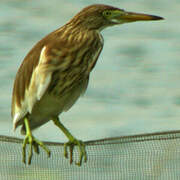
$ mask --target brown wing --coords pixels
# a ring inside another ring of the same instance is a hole
[[[57,38],[58,34],[55,33],[58,31],[54,31],[38,42],[31,50],[24,59],[16,75],[16,77],[14,83],[12,98],[11,113],[12,118],[15,119],[12,121],[16,122],[20,119],[22,119],[27,113],[27,104],[25,104],[25,96],[27,96],[27,89],[28,91],[32,82],[33,73],[37,67],[38,66],[40,57],[43,47],[45,47],[45,45],[49,47],[50,50],[53,45],[52,46],[52,42],[55,43],[54,47],[55,46],[56,47],[56,43],[59,44],[60,38]],[[50,55],[47,59],[47,64],[46,66],[52,62],[49,62],[51,58],[51,56]],[[32,90],[35,87],[31,87]],[[20,112],[18,116],[17,112]]]
[[[52,73],[57,70],[64,71],[74,64],[77,64],[78,60],[82,56],[83,58],[83,51],[80,51],[85,45],[86,49],[84,50],[95,48],[99,37],[96,40],[96,36],[91,36],[88,32],[88,37],[86,32],[77,36],[79,38],[74,38],[74,36],[71,32],[71,26],[69,31],[64,31],[63,27],[53,32],[37,43],[34,47],[28,54],[25,58],[17,73],[14,85],[12,103],[12,116],[14,124],[14,129],[18,126],[19,121],[29,112],[30,113],[36,101],[40,99],[47,89],[49,84],[51,80]],[[91,64],[89,69],[92,69],[98,57],[101,50],[98,53],[98,54]],[[80,52],[77,57],[76,58],[77,52]]]
[[[54,57],[51,57],[48,53],[48,46],[44,46],[41,50],[40,55],[39,53],[38,59],[39,60],[35,59],[38,64],[34,63],[34,59],[29,58],[29,60],[25,59],[26,61],[22,65],[19,70],[15,81],[13,94],[12,109],[12,114],[14,126],[14,128],[16,128],[19,122],[27,113],[31,113],[35,103],[39,100],[40,100],[48,88],[49,85],[51,81],[52,74],[58,67],[53,64],[54,58]],[[35,64],[31,64],[25,63],[29,61],[30,61]],[[56,58],[56,61],[60,59]],[[31,67],[29,71],[29,66],[31,66]],[[28,69],[28,71],[25,70]]]
[[[12,106],[11,113],[13,120],[15,129],[18,125],[19,121],[29,112],[30,113],[36,101],[40,99],[47,89],[49,84],[51,80],[51,74],[55,71],[60,67],[62,71],[63,69],[68,68],[68,64],[72,63],[64,60],[68,53],[69,55],[70,48],[68,47],[70,45],[61,33],[60,29],[53,32],[37,43],[27,55],[25,58],[18,71],[16,77],[14,84],[12,99]],[[75,44],[70,44],[73,46]],[[76,46],[77,50],[79,48]]]
[[[11,114],[13,119],[14,119],[15,113],[24,106],[23,101],[24,103],[25,97],[25,93],[26,91],[29,87],[33,71],[36,67],[38,65],[40,53],[43,45],[39,44],[37,44],[27,55],[24,60],[19,69],[16,75],[16,76],[13,89],[12,100]],[[22,110],[20,115],[18,119],[21,119],[27,113],[26,110]]]
[[[25,95],[25,88],[26,90],[29,86],[32,75],[33,70],[37,65],[39,61],[40,51],[41,53],[42,46],[35,46],[27,55],[21,65],[16,75],[14,83],[12,98],[12,109],[11,114],[13,118],[14,114],[14,108],[15,104],[21,107],[21,103],[24,99]]]

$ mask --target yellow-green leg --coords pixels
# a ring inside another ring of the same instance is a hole
[[[28,159],[28,164],[31,164],[31,162],[33,154],[33,149],[31,148],[34,148],[34,150],[38,155],[39,153],[39,146],[41,146],[47,153],[49,158],[50,156],[50,151],[42,142],[38,140],[33,136],[30,128],[29,121],[26,117],[24,120],[26,130],[26,134],[23,144],[23,150],[22,155],[23,153],[23,157],[22,161],[26,164],[26,145],[28,144],[30,145],[30,149]]]
[[[70,164],[72,164],[73,160],[73,150],[75,145],[77,145],[79,149],[79,155],[80,153],[79,160],[80,161],[76,162],[76,165],[81,166],[83,158],[84,158],[84,162],[88,161],[87,160],[87,154],[85,149],[85,145],[82,141],[78,140],[72,136],[72,135],[68,130],[68,129],[64,127],[64,126],[60,121],[58,117],[56,117],[52,119],[55,125],[59,127],[67,137],[69,140],[69,142],[65,143],[64,146],[64,155],[67,159],[68,157],[68,153],[67,149],[69,146],[70,154]]]

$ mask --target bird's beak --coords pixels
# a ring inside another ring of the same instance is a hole
[[[119,23],[125,23],[139,21],[148,21],[157,20],[161,20],[165,19],[159,16],[145,14],[141,13],[137,13],[124,11],[123,13],[122,13],[118,16],[116,16],[116,21],[119,21]]]

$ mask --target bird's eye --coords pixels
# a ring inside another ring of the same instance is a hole
[[[112,13],[110,12],[106,12],[106,15],[110,15]]]
[[[104,16],[108,16],[112,14],[111,13],[110,11],[104,11],[103,14]]]

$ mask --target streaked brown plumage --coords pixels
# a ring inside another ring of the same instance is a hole
[[[102,44],[99,36],[96,32],[87,32],[91,36],[90,37],[85,34],[86,32],[81,32],[82,41],[75,41],[73,44],[72,38],[73,34],[70,34],[69,38],[72,41],[63,42],[58,34],[62,31],[63,33],[64,28],[57,31],[57,38],[52,40],[51,36],[54,36],[56,32],[52,33],[49,36],[45,37],[51,40],[45,42],[42,40],[33,48],[25,58],[17,74],[14,86],[12,107],[16,104],[21,108],[21,103],[25,98],[25,92],[24,90],[29,88],[30,82],[32,75],[32,73],[37,66],[40,54],[43,47],[46,46],[46,52],[47,60],[45,70],[52,71],[52,79],[47,90],[47,93],[53,94],[57,96],[62,97],[66,92],[71,90],[75,86],[83,81],[88,81],[89,73],[92,69],[98,57],[97,56],[93,62],[87,60],[92,59],[93,53],[97,50],[99,51],[99,55]],[[15,124],[15,127],[24,122],[22,121],[17,121],[17,124]],[[73,49],[69,47],[71,45],[76,46]],[[12,116],[14,116],[14,112],[12,108]],[[57,86],[60,88],[55,88]],[[64,108],[67,109],[68,107]],[[80,45],[77,44],[80,43]]]
[[[78,164],[81,165],[82,157],[86,156],[85,149],[82,148],[84,145],[70,135],[63,126],[58,120],[58,115],[64,111],[67,111],[85,91],[87,87],[90,73],[94,67],[103,47],[103,39],[100,31],[108,26],[141,20],[158,20],[163,19],[160,17],[149,15],[125,12],[124,10],[105,5],[92,5],[85,8],[81,11],[65,25],[48,35],[37,43],[27,55],[20,67],[17,73],[14,85],[12,101],[12,116],[14,125],[14,129],[22,124],[22,133],[27,135],[23,146],[24,160],[25,163],[25,154],[24,150],[28,142],[37,149],[39,144],[32,135],[30,131],[42,125],[52,119],[57,126],[65,133],[70,140],[69,146],[73,149],[73,145],[78,145],[80,150],[83,154]],[[70,160],[72,163],[72,152],[71,154]],[[29,164],[31,161],[31,157],[29,157]],[[29,139],[31,136],[32,142]]]

